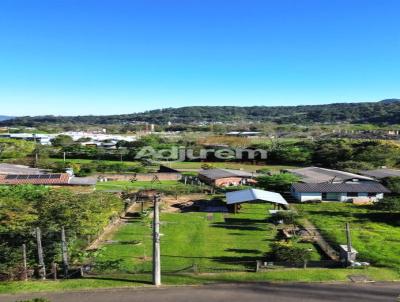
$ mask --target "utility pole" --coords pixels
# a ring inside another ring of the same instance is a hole
[[[63,161],[65,164],[66,160],[66,152],[63,152]]]
[[[27,267],[27,261],[26,248],[26,244],[22,244],[22,248],[23,262],[23,280],[26,281],[28,280]]]
[[[159,231],[160,227],[159,216],[159,198],[160,198],[159,194],[155,194],[153,198],[154,201],[153,206],[154,204],[153,221],[153,284],[157,286],[161,286],[161,265],[160,260],[161,262],[160,255],[160,235]]]
[[[68,276],[69,263],[68,262],[68,251],[64,227],[62,227],[61,232],[61,237],[62,245],[61,243],[62,254],[62,258],[64,274],[64,278],[67,278]]]
[[[352,250],[352,246],[350,230],[350,225],[347,221],[346,226],[346,230],[347,248],[347,261],[349,264],[351,260]]]
[[[37,227],[36,230],[37,247],[38,253],[39,271],[39,275],[42,280],[45,280],[46,278],[46,273],[44,261],[42,244],[41,239],[41,231],[39,227]]]
[[[38,167],[38,163],[39,159],[38,151],[36,148],[35,153],[35,167]]]

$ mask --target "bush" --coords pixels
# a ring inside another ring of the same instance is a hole
[[[336,166],[337,169],[345,171],[352,173],[357,173],[362,170],[370,170],[374,168],[374,166],[372,163],[357,161],[346,161],[344,162],[338,162]]]
[[[214,169],[215,167],[214,165],[207,163],[205,163],[201,165],[201,168],[204,170]]]
[[[297,264],[301,264],[311,259],[311,252],[306,248],[294,245],[293,242],[275,242],[272,246],[272,255],[275,261],[288,262]]]
[[[386,178],[383,183],[384,183],[385,186],[394,194],[400,195],[400,177],[388,177],[390,178]]]
[[[375,203],[375,208],[379,210],[389,211],[394,212],[400,212],[400,197],[387,197]]]
[[[264,189],[268,190],[284,192],[289,190],[292,184],[299,181],[299,177],[296,176],[290,173],[280,173],[282,174],[278,174],[269,176],[261,176],[257,178],[258,186]]]
[[[293,225],[297,224],[297,221],[300,216],[299,214],[293,211],[279,211],[272,216],[273,221],[276,222],[283,221],[284,224],[289,224]]]

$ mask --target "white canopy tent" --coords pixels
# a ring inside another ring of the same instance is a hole
[[[248,189],[244,190],[236,191],[226,193],[227,204],[238,204],[246,202],[257,201],[262,201],[269,202],[280,205],[288,205],[288,202],[283,198],[281,194],[273,192],[257,189]]]

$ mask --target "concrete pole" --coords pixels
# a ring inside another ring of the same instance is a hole
[[[160,235],[159,230],[160,226],[159,217],[159,195],[154,195],[154,205],[153,228],[153,283],[156,287],[161,285],[161,269],[160,248]]]
[[[22,248],[23,262],[23,280],[26,281],[28,280],[27,267],[27,261],[26,248],[26,244],[22,244]]]
[[[37,247],[38,253],[39,271],[39,275],[42,280],[45,280],[46,278],[46,271],[44,261],[42,244],[41,239],[41,231],[39,227],[37,227],[36,230]]]
[[[352,246],[350,230],[350,224],[348,223],[346,223],[346,231],[347,247],[347,260],[348,264],[350,263],[352,251]]]
[[[62,254],[62,258],[64,274],[64,278],[67,278],[68,276],[69,265],[68,260],[68,251],[67,244],[64,227],[62,227],[61,232],[61,237],[62,245],[61,243]]]

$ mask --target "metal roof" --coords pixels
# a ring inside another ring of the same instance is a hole
[[[264,201],[274,203],[288,205],[287,201],[278,193],[256,189],[248,189],[232,192],[226,193],[227,204],[231,204],[247,202],[256,201]]]
[[[67,185],[69,181],[70,176],[66,173],[59,173],[57,174],[39,174],[41,175],[33,174],[28,174],[24,175],[20,174],[18,175],[14,174],[4,175],[0,175],[0,184],[5,185],[33,184],[34,185]]]
[[[302,182],[309,183],[337,182],[345,181],[353,179],[368,180],[374,180],[369,177],[347,172],[317,167],[305,167],[307,168],[293,169],[287,170],[287,171],[300,177]]]
[[[393,169],[381,168],[382,169],[369,170],[361,171],[360,174],[361,174],[376,178],[377,179],[381,179],[389,177],[400,177],[400,170]]]
[[[379,183],[375,182],[364,182],[366,183],[360,182],[362,183],[296,183],[291,186],[296,192],[319,193],[391,193],[388,189]]]
[[[85,186],[96,185],[97,181],[97,179],[93,177],[71,177],[69,180],[69,185],[76,185]]]
[[[96,178],[86,177],[70,177],[70,175],[66,173],[50,173],[48,174],[14,174],[0,175],[0,185],[19,185],[23,184],[42,185],[58,185],[62,186],[67,185],[79,185],[84,186],[95,185],[97,181]]]
[[[213,180],[217,179],[233,177],[246,177],[248,178],[253,177],[253,174],[251,173],[239,170],[223,169],[209,169],[205,170],[201,170],[198,174]]]

